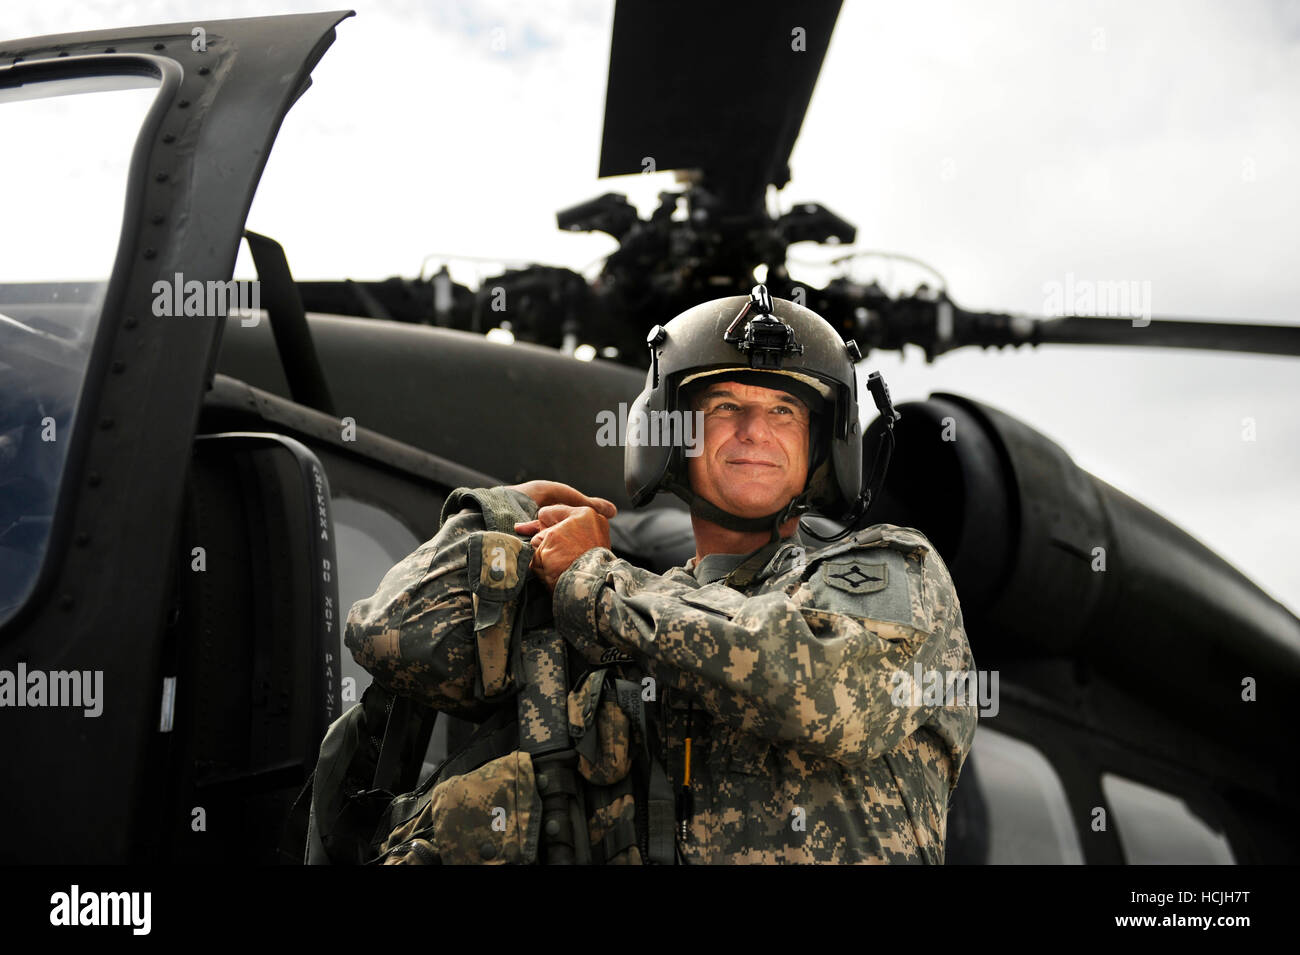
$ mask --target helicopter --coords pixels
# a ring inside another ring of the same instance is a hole
[[[276,134],[346,12],[151,26],[0,42],[0,105],[136,85],[152,94],[135,138],[120,234],[107,281],[0,284],[4,514],[0,514],[0,673],[12,674],[0,755],[9,818],[27,818],[94,779],[98,796],[56,831],[14,828],[0,848],[6,862],[257,862],[294,860],[291,808],[313,768],[321,737],[369,680],[341,644],[347,608],[437,529],[442,502],[453,488],[556,479],[620,505],[611,530],[615,553],[659,573],[694,553],[688,512],[671,498],[633,512],[623,482],[621,450],[595,444],[595,421],[642,389],[651,327],[701,300],[749,288],[759,267],[772,294],[808,305],[866,354],[916,345],[931,361],[966,345],[1135,344],[1135,322],[1102,314],[1045,318],[963,309],[940,287],[901,293],[841,276],[820,287],[793,279],[785,258],[795,242],[852,244],[855,227],[818,202],[772,214],[764,197],[790,180],[789,161],[841,8],[838,2],[803,5],[794,35],[774,3],[755,4],[744,21],[692,11],[693,31],[674,31],[663,6],[618,2],[614,22],[599,174],[640,173],[647,157],[684,175],[647,218],[614,192],[559,212],[559,229],[603,232],[619,243],[594,280],[557,266],[523,266],[465,287],[447,273],[382,281],[296,282],[284,247],[246,229],[247,213]],[[893,460],[870,519],[921,529],[952,568],[978,668],[999,675],[996,705],[985,712],[948,817],[950,863],[1294,862],[1300,841],[1287,824],[1297,806],[1295,768],[1277,762],[1267,727],[1282,725],[1282,703],[1300,684],[1300,619],[1189,534],[1077,465],[1052,439],[993,407],[954,393],[899,404]],[[1300,330],[1281,326],[1156,318],[1141,344],[1300,355]],[[473,727],[441,718],[417,771],[438,764]],[[247,241],[259,277],[254,285],[232,281],[240,241]],[[214,289],[249,305],[237,314],[212,314],[203,297]],[[879,418],[865,427],[866,473],[884,427]],[[49,706],[57,674],[66,702],[75,688],[80,706]],[[49,677],[35,704],[29,674]],[[681,69],[654,70],[670,48]],[[575,361],[579,342],[601,360]],[[547,427],[525,412],[545,404]]]

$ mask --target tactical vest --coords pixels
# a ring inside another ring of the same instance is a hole
[[[422,784],[416,778],[438,712],[372,682],[359,702],[330,727],[321,745],[317,767],[300,801],[310,793],[305,858],[308,863],[455,864],[478,863],[668,863],[676,862],[673,796],[643,700],[643,675],[628,655],[606,648],[585,653],[567,645],[552,625],[550,591],[528,572],[533,549],[513,531],[514,523],[533,519],[510,493],[497,489],[458,489],[447,498],[440,524],[467,506],[480,510],[486,530],[470,537],[467,570],[473,604],[478,698],[497,706],[458,752],[450,755]]]

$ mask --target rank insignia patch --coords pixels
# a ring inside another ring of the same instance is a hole
[[[824,581],[831,586],[850,593],[859,594],[871,593],[885,589],[888,582],[888,569],[885,563],[873,563],[852,559],[848,560],[828,562],[823,568]]]

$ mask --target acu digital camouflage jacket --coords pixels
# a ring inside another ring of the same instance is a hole
[[[925,537],[915,530],[879,524],[810,553],[797,535],[746,555],[708,555],[695,567],[673,568],[663,575],[647,572],[598,547],[579,558],[559,579],[553,599],[554,625],[586,661],[627,655],[649,676],[646,710],[655,731],[650,735],[676,792],[682,787],[687,730],[692,738],[691,786],[693,809],[677,850],[691,863],[761,862],[943,862],[948,803],[976,730],[974,694],[946,706],[914,687],[915,673],[937,673],[946,685],[975,669],[948,569]],[[483,614],[466,573],[484,526],[478,512],[462,511],[446,521],[437,536],[391,570],[374,595],[352,607],[345,638],[356,659],[383,685],[446,712],[480,721],[489,713],[481,670],[491,665],[475,646],[475,613]],[[617,822],[630,827],[631,800],[621,799],[588,812],[592,841],[597,844]],[[499,838],[498,860],[533,856],[529,846],[511,850],[534,825],[526,811]],[[642,855],[631,845],[609,861],[639,861]],[[517,557],[524,568],[532,549],[519,541]],[[601,764],[627,762],[617,747]],[[569,674],[580,698],[582,673]],[[464,853],[450,844],[444,853],[458,859]]]
[[[558,580],[554,600],[557,627],[572,642],[596,639],[646,659],[662,690],[658,718],[674,790],[682,783],[688,721],[692,724],[691,789],[695,809],[679,848],[686,861],[700,863],[943,863],[948,803],[975,733],[977,715],[974,692],[954,693],[948,706],[914,686],[916,671],[971,689],[976,674],[953,584],[943,561],[920,531],[878,524],[809,554],[797,535],[748,556],[708,555],[695,568],[673,568],[662,576],[647,572],[598,547],[581,556]]]

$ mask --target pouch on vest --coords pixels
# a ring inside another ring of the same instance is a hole
[[[503,697],[516,687],[511,665],[512,649],[517,647],[517,624],[521,623],[520,601],[534,550],[518,536],[498,531],[486,531],[471,535],[469,540],[467,569],[473,606],[478,668],[483,699],[490,700]]]
[[[569,693],[567,701],[570,736],[574,739],[579,758],[579,773],[594,785],[610,785],[623,779],[631,769],[632,747],[631,724],[627,715],[620,707],[610,681],[606,681],[607,669],[590,671],[580,684]]]
[[[381,846],[383,864],[529,864],[536,863],[542,812],[532,762],[527,753],[516,751],[489,762],[468,773],[441,781],[427,795],[413,815],[395,828]]]

